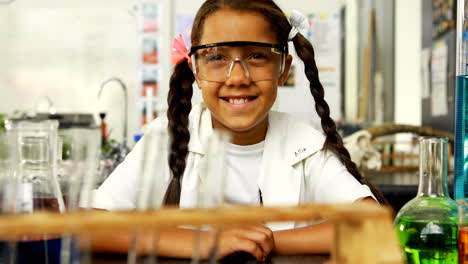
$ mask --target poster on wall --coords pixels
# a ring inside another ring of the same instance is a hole
[[[442,40],[435,43],[432,49],[431,72],[431,85],[432,89],[431,104],[432,116],[444,116],[448,114],[448,105],[447,94],[448,84],[447,80],[448,70],[448,46],[444,40]]]
[[[455,28],[456,22],[455,24],[455,20],[456,0],[432,0],[432,35],[433,39],[439,38],[442,35],[451,30]]]
[[[139,104],[140,110],[140,125],[144,126],[149,123],[155,118],[157,117],[156,107],[158,95],[158,83],[160,82],[160,78],[158,69],[159,65],[160,27],[159,29],[160,21],[161,4],[160,6],[157,1],[142,1],[140,4],[141,9],[140,26],[139,30],[140,34],[141,51],[140,72],[141,77],[140,80]]]
[[[327,13],[309,14],[308,16],[310,27],[306,34],[306,36],[313,46],[315,51],[315,56],[316,62],[319,72],[320,80],[326,92],[325,95],[327,101],[333,114],[334,118],[341,118],[341,106],[342,102],[341,98],[342,70],[342,42],[341,38],[342,36],[341,17],[339,12],[334,13]]]
[[[311,42],[315,51],[315,58],[319,73],[320,80],[325,90],[325,98],[329,104],[331,117],[338,120],[342,118],[342,95],[341,88],[342,84],[341,79],[342,37],[341,16],[339,10],[327,13],[321,12],[311,13],[305,14],[308,20],[309,27],[300,30],[301,34]],[[273,109],[277,111],[286,112],[292,114],[301,119],[311,121],[315,124],[320,124],[320,119],[314,109],[315,102],[310,92],[310,84],[304,73],[304,67],[303,62],[296,53],[293,43],[289,42],[289,51],[293,58],[291,68],[285,84],[278,91],[278,96]]]

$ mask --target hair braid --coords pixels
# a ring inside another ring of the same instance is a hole
[[[169,133],[171,137],[171,142],[169,156],[169,166],[172,173],[172,178],[165,195],[164,200],[164,204],[169,205],[178,205],[180,200],[181,186],[181,180],[186,164],[186,159],[188,152],[188,145],[190,138],[188,127],[189,120],[188,117],[192,107],[191,100],[193,92],[193,83],[195,79],[186,59],[180,63],[176,65],[170,80],[170,88],[168,94],[168,113],[167,111]]]
[[[329,150],[336,154],[340,160],[351,174],[362,184],[367,184],[380,203],[388,204],[388,203],[382,193],[362,176],[354,162],[352,161],[349,153],[343,144],[342,138],[338,133],[336,129],[336,124],[330,116],[330,110],[328,105],[324,98],[324,89],[319,79],[319,75],[314,56],[314,50],[310,42],[300,34],[297,34],[293,41],[294,46],[297,53],[304,63],[306,76],[310,83],[310,90],[315,102],[316,111],[321,119],[321,126],[326,135],[324,149]]]

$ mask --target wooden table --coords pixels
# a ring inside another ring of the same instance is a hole
[[[266,262],[264,263],[281,264],[304,264],[302,263],[319,264],[325,263],[331,258],[327,255],[294,255],[292,256],[276,256],[272,258],[270,262]],[[126,255],[104,254],[96,254],[93,256],[93,260],[92,264],[126,264]],[[187,264],[191,262],[190,259],[180,259],[160,258],[158,260],[158,264]],[[256,262],[245,262],[248,263],[258,263]]]

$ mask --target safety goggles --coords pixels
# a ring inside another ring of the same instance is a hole
[[[191,47],[189,54],[192,59],[192,69],[197,78],[202,80],[214,82],[224,82],[230,78],[234,68],[238,63],[243,70],[245,77],[253,81],[275,80],[283,73],[286,53],[286,47],[283,45],[257,42],[239,41],[233,42],[224,42],[201,45]]]

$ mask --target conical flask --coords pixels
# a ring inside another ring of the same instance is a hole
[[[457,203],[449,197],[447,183],[447,138],[420,138],[420,171],[419,186],[417,196],[404,205],[398,213],[395,220],[395,228],[406,259],[406,263],[457,264],[457,234],[458,230],[457,209]]]

